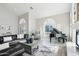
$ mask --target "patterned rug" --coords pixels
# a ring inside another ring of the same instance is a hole
[[[32,56],[65,56],[65,50],[66,48],[65,47],[66,45],[62,43],[58,43],[57,40],[54,40],[50,43],[51,42],[47,39],[43,40],[41,40],[39,44],[39,49],[35,52],[34,52]],[[31,56],[29,54],[25,53],[22,55],[27,56]]]

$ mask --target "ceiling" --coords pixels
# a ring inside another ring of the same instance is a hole
[[[70,12],[71,7],[71,3],[2,3],[4,4],[0,4],[1,5],[3,6],[11,12],[18,16],[25,13],[30,11],[34,18],[39,18],[48,16],[53,15],[59,14],[67,12]]]

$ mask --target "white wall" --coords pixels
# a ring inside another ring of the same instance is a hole
[[[36,30],[39,30],[41,26],[42,28],[43,24],[46,20],[46,19],[50,19],[50,18],[55,21],[56,25],[55,24],[56,28],[58,28],[59,24],[62,26],[61,29],[59,28],[58,30],[61,30],[62,28],[62,31],[64,34],[65,32],[68,37],[68,41],[69,39],[69,30],[70,24],[69,26],[70,22],[69,24],[70,18],[70,13],[68,12],[66,13],[60,14],[52,16],[52,15],[48,17],[44,17],[40,19],[37,19],[36,22]]]
[[[0,25],[4,27],[4,29],[0,30],[0,36],[2,33],[6,33],[7,31],[7,27],[10,26],[11,26],[11,31],[14,35],[15,34],[18,32],[18,25],[17,21],[18,23],[17,17],[10,12],[5,8],[1,6],[0,7]]]
[[[33,13],[35,16],[35,18],[39,18],[46,17],[53,15],[56,15],[68,12],[70,12],[71,6],[73,4],[69,3],[48,3],[46,4],[42,3],[37,5],[35,6],[39,9],[34,9],[33,11],[35,12]],[[39,7],[37,6],[39,5]]]
[[[77,16],[78,16],[77,13],[78,11],[79,13],[79,10],[77,10],[77,6],[79,6],[75,3],[76,4],[73,4],[71,12],[72,16],[71,14],[71,22],[73,22],[69,24],[71,24],[70,28],[71,26],[71,37],[73,42],[75,43],[76,41],[76,30],[79,30],[79,21],[76,20],[79,20]],[[74,16],[74,12],[75,10],[76,14]]]
[[[60,24],[62,27],[62,31],[64,34],[65,32],[68,37],[69,37],[70,33],[69,35],[70,27],[70,13],[66,13],[62,14],[53,16],[53,19],[55,19],[56,24]]]
[[[71,30],[72,28],[71,32],[72,36],[71,35],[72,39],[72,40],[75,44],[76,40],[76,30],[79,30],[79,21],[75,22],[72,26],[71,24]]]
[[[29,28],[29,34],[34,33],[35,33],[36,26],[35,28],[35,26],[36,22],[34,18],[33,17],[32,13],[30,11],[29,14],[29,26],[28,24]]]

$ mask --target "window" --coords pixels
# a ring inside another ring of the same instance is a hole
[[[51,32],[53,29],[52,25],[46,25],[45,28],[45,32]]]

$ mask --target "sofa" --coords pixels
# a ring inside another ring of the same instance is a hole
[[[13,46],[6,49],[1,50],[0,52],[0,56],[20,56],[24,53],[24,49],[21,45],[17,43],[17,44]]]
[[[7,44],[8,42],[9,44],[9,46],[5,46],[4,49],[0,50],[0,56],[18,56],[23,54],[25,50],[24,51],[24,47],[20,44],[18,43],[21,42],[26,42],[27,37],[28,39],[28,34],[24,34],[23,38],[16,37],[19,35],[14,34],[16,35],[10,35],[0,36],[0,46],[2,46],[3,44],[3,46]],[[8,48],[5,48],[6,47]],[[0,49],[1,49],[1,48],[0,47]]]

